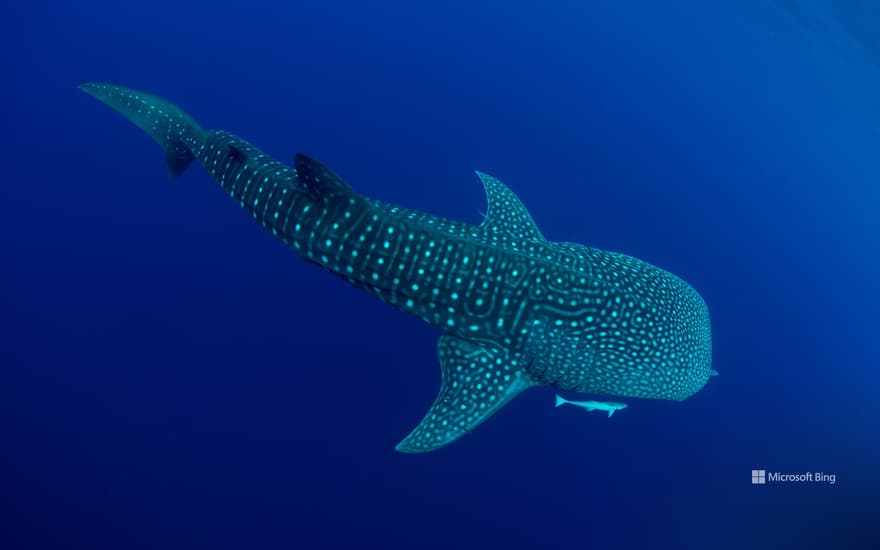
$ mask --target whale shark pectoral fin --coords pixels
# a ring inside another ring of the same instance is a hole
[[[489,344],[471,342],[446,334],[438,341],[438,351],[442,372],[442,379],[440,391],[434,403],[418,426],[402,441],[396,446],[396,450],[408,453],[418,453],[432,451],[449,444],[470,431],[497,411],[518,394],[534,384],[525,371],[511,358],[505,349]]]
[[[477,171],[478,176],[483,184],[487,196],[488,210],[480,227],[490,231],[520,239],[542,242],[546,240],[521,201],[504,183],[490,175]]]

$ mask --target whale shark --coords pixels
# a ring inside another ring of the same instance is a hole
[[[711,333],[708,309],[700,295],[680,277],[636,258],[579,244],[547,240],[519,198],[497,178],[477,171],[487,196],[488,209],[480,225],[470,225],[363,196],[318,160],[298,153],[291,167],[273,159],[250,143],[224,130],[205,130],[177,106],[159,96],[111,84],[85,83],[78,88],[116,110],[160,144],[170,176],[179,177],[195,159],[239,206],[308,263],[315,264],[364,291],[444,331],[436,344],[442,375],[440,391],[423,419],[395,448],[404,453],[436,451],[467,434],[526,389],[545,385],[572,392],[681,401],[703,388],[711,374]]]
[[[609,419],[616,410],[627,408],[628,404],[610,402],[590,401],[574,401],[568,400],[558,395],[556,395],[555,407],[559,407],[565,404],[567,404],[583,408],[587,411],[607,411]]]

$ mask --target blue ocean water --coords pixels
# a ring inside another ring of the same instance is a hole
[[[7,7],[3,23],[4,172],[0,218],[3,248],[0,300],[1,548],[551,548],[880,548],[877,336],[880,148],[880,9],[865,1],[620,2],[221,2],[155,0],[144,3],[44,1]],[[207,127],[234,131],[285,162],[301,151],[319,158],[367,196],[478,224],[486,202],[474,168],[499,176],[518,193],[547,237],[628,253],[680,275],[701,293],[712,312],[715,379],[684,403],[634,400],[612,418],[554,406],[551,388],[529,390],[463,440],[430,455],[399,455],[393,447],[420,419],[438,391],[437,330],[388,307],[297,258],[231,202],[198,166],[170,182],[158,147],[117,115],[75,89],[89,80],[113,82],[167,96]],[[751,483],[751,470],[834,473],[836,483]]]

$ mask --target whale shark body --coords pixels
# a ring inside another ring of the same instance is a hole
[[[497,178],[478,172],[488,198],[488,211],[479,227],[450,220],[364,197],[315,159],[297,154],[293,167],[277,162],[249,143],[225,131],[205,130],[171,102],[147,93],[109,84],[87,83],[79,88],[121,113],[163,147],[170,175],[178,176],[196,159],[239,205],[301,257],[341,277],[358,288],[445,331],[437,343],[442,379],[439,395],[421,422],[396,447],[398,451],[415,453],[436,450],[467,434],[526,388],[545,385],[578,392],[630,397],[683,400],[702,388],[711,374],[711,335],[708,309],[699,294],[680,278],[639,259],[578,244],[547,241],[517,196]]]

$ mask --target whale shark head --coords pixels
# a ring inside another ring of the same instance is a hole
[[[667,298],[665,315],[661,317],[653,351],[655,355],[651,360],[664,373],[669,381],[666,399],[683,401],[703,388],[715,372],[712,368],[712,354],[711,325],[708,307],[698,292],[677,276],[669,274],[665,289],[671,295]]]

